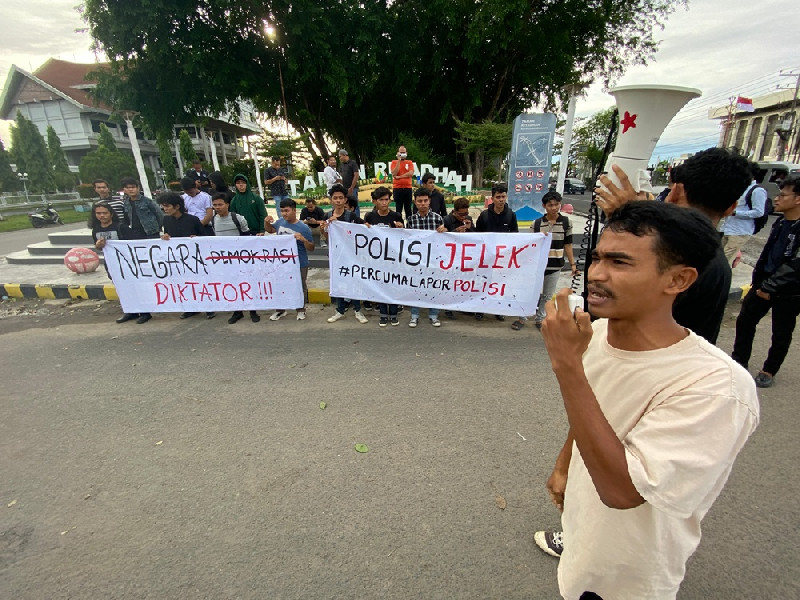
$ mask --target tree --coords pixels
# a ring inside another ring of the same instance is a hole
[[[137,177],[137,169],[132,155],[125,154],[117,150],[110,132],[105,124],[101,124],[98,139],[98,148],[86,154],[81,161],[79,168],[80,177],[83,182],[90,182],[96,179],[105,179],[112,188],[118,186],[120,181],[124,177]]]
[[[611,107],[605,110],[597,112],[574,128],[572,143],[569,156],[569,166],[576,165],[581,162],[587,165],[589,171],[593,176],[600,164],[612,124],[615,108]],[[609,147],[613,150],[616,140],[617,133],[616,131]]]
[[[456,135],[455,142],[457,146],[464,153],[475,157],[475,163],[472,170],[475,185],[479,186],[482,182],[484,169],[488,161],[505,157],[510,152],[512,144],[513,123],[503,124],[488,121],[481,123],[468,123],[457,120],[455,130]]]
[[[137,110],[157,131],[198,116],[221,114],[240,98],[250,98],[259,110],[275,116],[282,114],[285,94],[289,122],[320,158],[329,154],[326,137],[344,145],[360,163],[373,156],[378,147],[404,133],[431,140],[433,152],[455,162],[459,157],[468,172],[476,174],[485,161],[481,149],[458,151],[452,142],[457,122],[505,124],[535,103],[555,108],[566,99],[565,84],[617,77],[629,64],[646,62],[656,47],[652,32],[682,0],[554,0],[546,3],[521,0],[369,0],[363,2],[269,1],[240,4],[229,0],[122,2],[86,0],[83,11],[97,48],[111,58],[110,69],[97,71],[98,95]],[[148,23],[148,28],[131,28],[130,23]],[[274,35],[266,33],[263,23],[268,22]],[[209,65],[225,65],[225,69],[209,69]]]
[[[50,165],[53,172],[54,181],[57,188],[62,191],[69,191],[73,190],[77,182],[76,177],[70,170],[66,156],[62,148],[60,139],[52,126],[48,124],[47,131],[47,146]]]
[[[14,158],[16,159],[18,173],[28,173],[27,189],[31,192],[48,192],[54,190],[55,184],[46,146],[44,139],[35,124],[24,116],[18,111],[15,120],[15,124],[11,126]]]
[[[179,136],[179,152],[187,169],[191,167],[192,162],[198,158],[190,136],[187,129],[181,129]]]
[[[166,183],[177,180],[177,174],[173,160],[171,141],[166,134],[159,132],[156,136],[157,145],[159,149],[159,156],[162,167],[165,173],[165,177]]]
[[[14,192],[21,188],[20,182],[18,178],[11,167],[11,158],[9,153],[5,148],[1,139],[0,142],[0,192]]]

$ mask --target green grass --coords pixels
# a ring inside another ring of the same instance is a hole
[[[27,229],[34,229],[27,215],[14,215],[12,216],[6,216],[4,221],[0,221],[0,232],[17,231]],[[89,212],[78,212],[72,209],[64,209],[59,211],[60,216],[65,224],[81,222],[88,222]],[[49,228],[55,227],[50,225]]]

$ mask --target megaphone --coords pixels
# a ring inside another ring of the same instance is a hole
[[[693,88],[662,85],[629,85],[608,90],[615,98],[620,118],[620,126],[614,150],[609,156],[605,166],[606,175],[619,187],[619,181],[612,169],[612,165],[616,164],[624,170],[636,192],[653,192],[647,168],[650,158],[661,135],[669,123],[687,102],[703,94],[700,90]]]

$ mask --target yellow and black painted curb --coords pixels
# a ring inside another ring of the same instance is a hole
[[[11,298],[65,299],[85,299],[118,301],[119,299],[114,285],[110,284],[71,285],[67,284],[0,284],[2,295]],[[309,289],[309,303],[316,304],[330,304],[330,297],[328,291],[323,289]]]

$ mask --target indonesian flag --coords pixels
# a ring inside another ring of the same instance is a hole
[[[750,113],[754,112],[753,102],[752,99],[743,97],[738,95],[736,103],[736,109],[741,111],[750,112]]]

